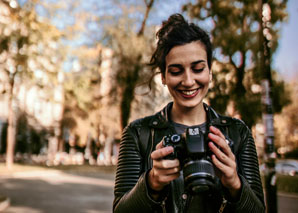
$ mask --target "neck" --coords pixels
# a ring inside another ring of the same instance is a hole
[[[206,122],[206,113],[204,109],[203,103],[202,103],[197,106],[193,108],[189,108],[177,106],[178,105],[174,103],[173,106],[171,113],[171,119],[176,123],[184,124],[185,125],[189,126],[198,125],[203,123]]]

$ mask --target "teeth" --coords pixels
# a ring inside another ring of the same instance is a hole
[[[196,89],[194,90],[188,91],[190,90],[181,91],[182,93],[186,95],[190,95],[194,94],[197,90]]]

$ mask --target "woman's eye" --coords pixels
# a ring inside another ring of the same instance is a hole
[[[193,68],[193,70],[195,73],[199,73],[203,71],[205,69],[203,68]]]
[[[182,71],[180,70],[170,70],[168,71],[171,75],[176,76],[182,73]]]

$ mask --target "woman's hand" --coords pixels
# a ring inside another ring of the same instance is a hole
[[[224,187],[226,187],[229,191],[233,199],[237,199],[239,197],[239,193],[241,188],[241,182],[236,169],[236,161],[235,157],[226,141],[225,137],[220,130],[216,128],[213,126],[210,127],[210,132],[208,135],[209,139],[213,142],[209,142],[208,146],[214,154],[212,156],[212,160],[218,171],[218,175]]]
[[[156,150],[151,153],[151,157],[153,161],[153,166],[148,175],[148,183],[151,189],[152,189],[156,191],[160,191],[173,180],[179,177],[180,173],[180,167],[179,160],[177,159],[172,160],[166,159],[163,158],[165,157],[174,151],[172,146],[165,147],[164,148],[161,141],[160,143],[156,145]]]

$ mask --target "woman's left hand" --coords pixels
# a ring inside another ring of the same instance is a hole
[[[239,193],[241,188],[241,182],[236,169],[236,162],[235,157],[226,141],[225,137],[220,130],[216,128],[213,126],[210,127],[210,132],[208,135],[209,139],[213,142],[209,142],[208,146],[213,153],[212,158],[213,163],[216,167],[218,171],[218,175],[224,187],[226,187],[229,191],[233,199],[237,199],[239,197]]]

